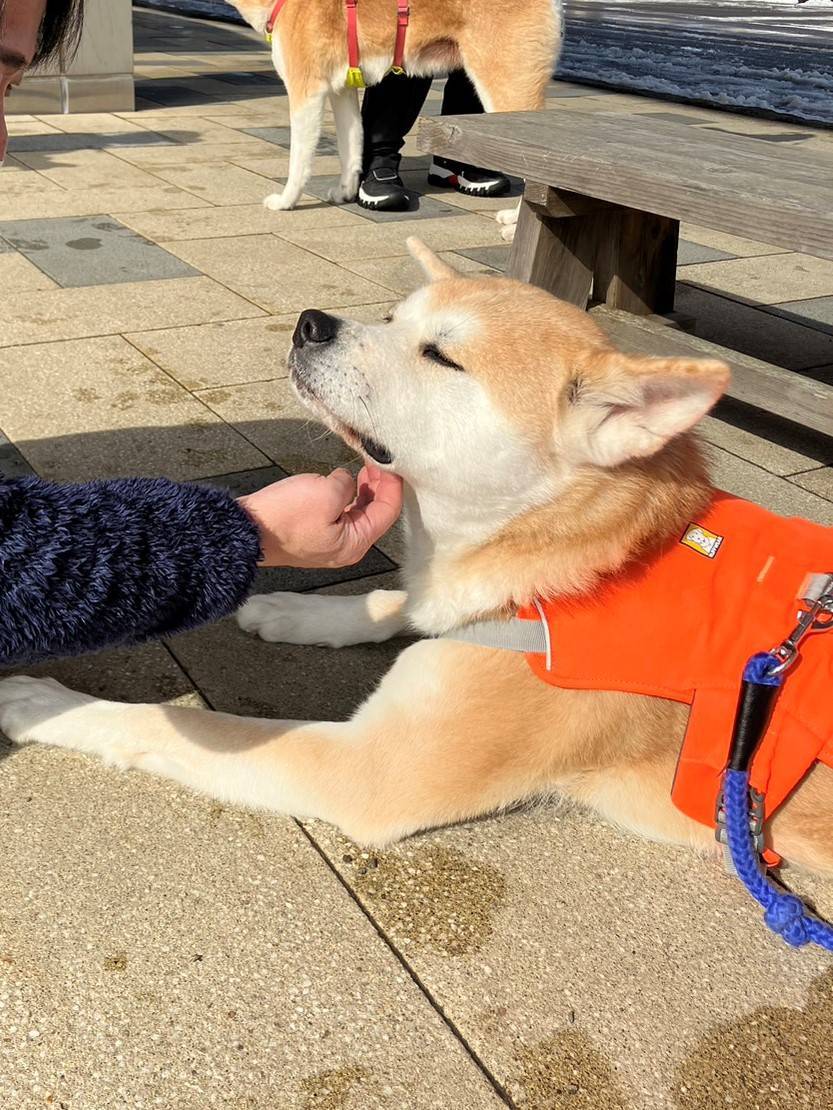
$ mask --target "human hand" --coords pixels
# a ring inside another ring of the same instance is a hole
[[[402,505],[402,483],[399,477],[371,466],[365,466],[355,481],[347,471],[339,469],[326,476],[311,474],[297,475],[272,484],[238,501],[260,528],[263,556],[260,565],[316,568],[348,566],[359,562],[371,547],[393,524],[400,514]]]

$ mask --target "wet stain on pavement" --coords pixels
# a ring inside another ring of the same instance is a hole
[[[494,918],[502,903],[506,889],[506,878],[495,868],[473,860],[460,852],[435,845],[409,845],[387,853],[366,852],[340,837],[343,848],[342,860],[347,866],[347,877],[379,924],[406,951],[427,947],[445,955],[462,956],[479,951],[492,934]]]
[[[832,970],[817,979],[811,988],[805,1008],[763,1007],[714,1030],[700,1041],[678,1070],[673,1091],[675,1107],[679,1110],[717,1110],[729,1106],[744,1110],[820,1110],[833,1105],[833,1055],[829,1038],[833,1027],[833,974]]]
[[[66,246],[72,249],[86,251],[100,249],[102,245],[101,240],[93,237],[82,237],[77,239],[67,241]]]
[[[365,1068],[358,1065],[352,1065],[321,1072],[302,1081],[302,1090],[304,1098],[302,1105],[303,1110],[344,1110],[348,1104],[348,1099],[354,1088],[363,1086],[369,1078],[370,1073]]]
[[[521,1047],[514,1055],[520,1070],[507,1085],[514,1100],[526,1110],[559,1110],[563,1107],[572,1110],[628,1110],[628,1104],[619,1090],[610,1062],[595,1046],[587,1035],[577,1030],[564,1030],[529,1047]]]

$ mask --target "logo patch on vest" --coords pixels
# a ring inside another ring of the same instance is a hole
[[[712,532],[700,525],[690,524],[686,530],[680,542],[696,552],[711,559],[715,558],[720,547],[723,542],[724,537]]]

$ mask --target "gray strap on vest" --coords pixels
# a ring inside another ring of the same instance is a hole
[[[539,621],[514,618],[505,621],[487,620],[464,625],[447,633],[441,638],[495,649],[506,650],[526,654],[539,654],[547,656],[547,670],[551,669],[551,650],[549,630],[542,608],[537,601],[534,603],[539,613]]]

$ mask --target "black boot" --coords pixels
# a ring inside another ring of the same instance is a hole
[[[505,195],[510,190],[510,181],[506,176],[496,171],[485,170],[436,157],[432,161],[428,176],[429,183],[435,186],[453,188],[462,193],[473,196],[488,197]]]
[[[398,211],[407,210],[410,206],[410,197],[398,172],[398,166],[391,162],[380,164],[367,171],[359,186],[358,203],[363,207],[374,210]]]

